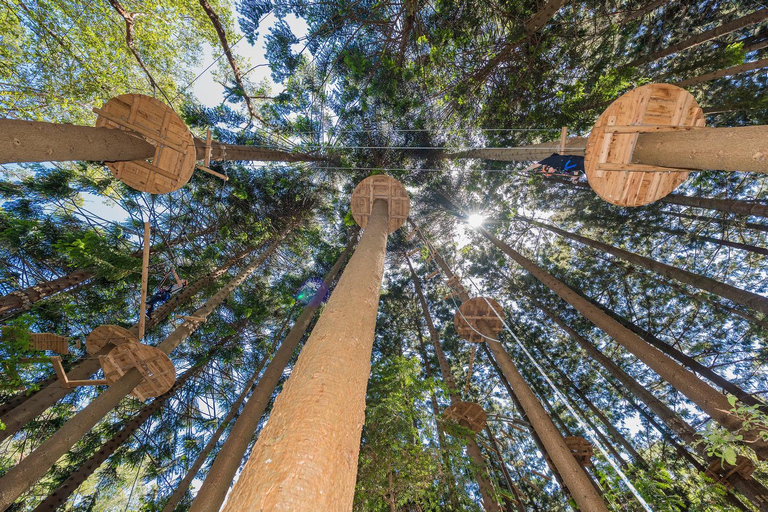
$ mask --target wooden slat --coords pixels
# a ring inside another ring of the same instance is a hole
[[[602,171],[611,172],[615,172],[619,171],[624,172],[638,172],[653,173],[682,172],[687,173],[691,172],[691,169],[681,169],[662,167],[640,164],[615,164],[604,163],[600,164],[597,164],[596,168]]]
[[[221,179],[224,181],[228,181],[229,180],[228,176],[224,175],[213,170],[207,167],[198,164],[196,167],[201,170],[205,172]]]
[[[111,122],[120,126],[127,128],[155,141],[169,147],[183,155],[187,155],[188,149],[164,139],[161,139],[159,134],[133,123],[120,119],[101,109],[94,107],[93,112],[105,118]]]
[[[146,319],[146,306],[148,279],[148,271],[150,251],[150,223],[145,221],[144,226],[142,270],[141,293],[139,320],[138,338],[139,340],[143,339],[144,335]]]

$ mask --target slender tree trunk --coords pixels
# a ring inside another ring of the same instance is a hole
[[[703,458],[710,463],[713,459],[707,455],[705,447],[700,443],[701,439],[693,427],[622,369],[593,345],[574,330],[558,315],[535,299],[531,298],[532,302],[542,311],[590,356],[595,361],[603,367],[608,373],[622,384],[635,397],[641,401],[673,432],[685,443],[690,446]],[[763,501],[760,496],[768,496],[768,492],[763,485],[752,479],[746,479],[737,473],[730,477],[736,488],[746,497],[761,511],[768,511],[768,504]],[[706,471],[706,467],[693,458],[683,447],[678,447],[678,452],[682,454],[701,472]],[[656,428],[665,436],[663,429],[656,423]],[[630,400],[630,403],[642,413],[643,411]],[[733,502],[734,497],[728,497],[729,501]],[[736,506],[742,505],[737,500]]]
[[[768,232],[768,225],[758,224],[759,223],[740,222],[735,220],[701,215],[692,215],[666,210],[662,210],[663,214],[679,218],[705,222],[714,222],[722,224],[732,225],[738,227],[765,232]]]
[[[144,140],[125,131],[112,129],[12,119],[0,119],[0,131],[3,135],[0,139],[0,164],[11,163],[65,161],[75,160],[82,161],[116,161],[141,160],[154,157],[155,147]]]
[[[497,454],[500,465],[500,468],[502,472],[508,488],[515,497],[516,500],[515,505],[518,511],[519,512],[525,512],[525,508],[523,504],[522,496],[519,490],[513,481],[507,467],[506,466],[503,455],[500,450],[496,439],[487,423],[485,429],[490,441],[493,451]]]
[[[9,506],[47,472],[55,463],[62,456],[93,427],[102,419],[144,379],[136,368],[132,368],[65,424],[33,452],[0,478],[0,510]],[[269,247],[193,314],[198,320],[188,320],[172,332],[157,348],[167,354],[171,352],[202,324],[211,313],[246,279],[261,266],[264,262],[278,247],[290,230],[286,231],[274,238]]]
[[[0,441],[12,436],[30,421],[41,414],[69,393],[72,389],[62,387],[55,374],[44,381],[38,384],[40,390],[30,395],[23,393],[2,407],[0,411],[0,417],[6,426],[5,430],[0,431]],[[179,306],[185,303],[205,287],[213,283],[228,270],[253,251],[252,247],[235,256],[225,264],[189,285],[156,310],[152,317],[147,319],[145,328],[147,331],[159,324]],[[85,357],[68,371],[68,376],[73,380],[87,380],[100,369],[99,355],[105,355],[114,347],[110,344],[97,353]],[[129,329],[133,334],[138,335],[138,323]]]
[[[645,268],[671,279],[676,280],[728,299],[733,302],[762,313],[768,316],[768,298],[759,295],[710,278],[681,269],[626,250],[615,247],[605,243],[572,233],[544,223],[522,217],[515,217],[529,224],[537,226],[600,251],[611,254],[616,257],[638,266]]]
[[[479,321],[478,325],[481,332],[489,338],[485,343],[502,372],[514,391],[517,398],[530,423],[539,436],[549,456],[562,478],[570,494],[579,506],[585,510],[596,511],[607,511],[606,505],[590,482],[588,477],[571,453],[564,440],[540,402],[519,372],[513,361],[500,342],[494,340],[484,321]],[[454,275],[443,258],[436,250],[429,250],[448,278]],[[468,293],[464,292],[460,296],[463,302],[469,299]],[[422,240],[429,246],[429,242],[422,237]]]
[[[708,73],[680,81],[674,84],[680,87],[687,87],[693,85],[702,83],[724,77],[744,73],[749,71],[768,67],[768,58],[764,58],[756,61],[754,61]]]
[[[678,43],[652,53],[628,63],[625,67],[637,67],[669,56],[682,51],[699,45],[741,29],[768,19],[768,8],[759,8],[758,10],[750,14],[723,24],[715,28],[703,32]]]
[[[559,151],[559,141],[552,141],[543,143],[528,145],[517,148],[497,148],[475,149],[445,155],[446,158],[459,159],[464,159],[468,158],[501,161],[523,162],[540,161]],[[565,154],[572,155],[584,155],[586,146],[587,139],[583,137],[574,137],[566,139],[566,149]]]
[[[746,200],[706,198],[694,196],[687,196],[676,194],[670,194],[658,200],[665,203],[718,211],[735,214],[743,216],[756,216],[768,218],[768,205]],[[574,189],[593,192],[587,183],[573,183],[555,178],[549,178],[545,182],[568,188],[572,190]]]
[[[217,161],[273,161],[296,162],[319,161],[327,160],[326,157],[307,154],[305,153],[296,153],[273,149],[254,146],[224,144],[216,141],[212,141],[211,146],[211,159]],[[195,139],[196,154],[198,160],[204,160],[206,151],[206,144],[204,140],[199,139]]]
[[[768,414],[768,406],[763,402],[733,383],[719,375],[710,368],[704,365],[642,328],[595,301],[586,299],[619,323],[652,345],[694,372],[716,384],[726,392],[735,395],[743,404],[759,407]]]
[[[653,11],[662,6],[672,2],[673,0],[651,0],[649,3],[625,16],[622,22],[627,23],[643,16]]]
[[[482,347],[486,355],[494,368],[502,383],[506,388],[511,399],[514,403],[521,417],[529,426],[531,436],[540,452],[544,455],[545,461],[555,477],[561,489],[567,496],[572,498],[569,488],[549,452],[551,445],[547,447],[528,416],[528,412],[507,378],[505,373],[497,362],[487,344],[483,342]],[[448,280],[457,277],[453,272],[441,254],[434,248],[426,237],[418,230],[418,234],[423,243],[430,249],[430,254],[433,255],[435,261],[445,275]],[[470,296],[465,290],[458,295],[462,302],[469,300]],[[409,219],[409,223],[413,229],[417,229],[416,225]]]
[[[292,372],[275,401],[270,417],[253,448],[250,456],[224,507],[228,511],[257,510],[324,510],[349,509],[352,505],[365,406],[365,400],[389,227],[388,201],[376,198],[361,240],[303,349]]]
[[[741,420],[730,411],[731,407],[726,397],[642,339],[544,270],[499,240],[484,228],[480,227],[479,231],[500,250],[509,256],[531,274],[580,312],[602,330],[646,364],[679,391],[685,395],[718,423],[733,432],[740,432],[743,426]],[[759,439],[759,431],[742,432],[745,439],[761,460],[768,460],[768,443]]]
[[[298,318],[268,365],[231,430],[225,442],[218,452],[208,473],[189,510],[200,511],[205,510],[218,511],[223,503],[230,485],[233,480],[267,406],[287,366],[305,334],[325,294],[325,290],[329,289],[351,252],[359,236],[356,228],[351,234],[348,244],[324,279],[324,289],[319,290]],[[166,511],[172,510],[166,507]]]
[[[443,380],[448,388],[451,403],[455,404],[461,401],[459,390],[454,379],[445,355],[441,346],[439,336],[433,322],[421,285],[408,257],[405,256],[414,286],[430,336],[441,371]],[[501,510],[495,497],[493,486],[487,466],[474,435],[465,439],[467,452],[472,462],[472,470],[478,485],[482,499],[484,510],[488,511],[497,512]]]
[[[4,320],[29,309],[37,302],[60,292],[79,286],[96,277],[95,272],[89,268],[74,271],[54,280],[40,282],[32,286],[0,297],[0,320]],[[185,242],[189,236],[194,237],[212,233],[218,229],[214,226],[175,240],[165,245],[161,244],[152,248],[152,251],[169,248]],[[137,258],[142,258],[142,251],[138,251],[132,254]]]

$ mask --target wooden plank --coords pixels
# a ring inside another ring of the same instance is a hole
[[[211,159],[212,151],[212,133],[209,127],[206,132],[206,143],[204,163],[205,167],[209,167]]]
[[[564,125],[561,129],[560,141],[559,152],[561,155],[565,154],[566,141],[567,137],[568,127]]]
[[[201,170],[205,172],[221,179],[224,181],[228,181],[229,180],[228,176],[222,174],[215,171],[207,167],[198,164],[196,167]]]
[[[145,222],[144,227],[142,271],[141,294],[139,320],[138,340],[143,339],[144,335],[146,319],[145,317],[146,311],[147,290],[148,282],[148,270],[150,250],[150,226],[149,222]]]

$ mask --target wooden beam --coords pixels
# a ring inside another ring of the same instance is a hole
[[[49,359],[53,366],[55,372],[60,382],[62,387],[67,388],[82,386],[86,386],[107,385],[108,383],[105,379],[87,380],[69,380],[63,368],[62,361],[60,356],[53,356]]]
[[[567,126],[563,126],[561,129],[561,133],[559,150],[559,154],[563,155],[565,152],[567,136],[568,128]]]
[[[205,151],[204,166],[209,168],[211,159],[212,151],[212,133],[209,127],[206,132],[206,144]]]
[[[97,114],[116,124],[127,128],[163,145],[168,147],[184,155],[187,155],[187,149],[171,142],[166,139],[160,139],[160,134],[137,125],[118,118],[107,112],[99,108],[94,107],[92,111]]]
[[[648,125],[615,125],[606,127],[604,131],[607,133],[651,133],[671,131],[684,131],[706,129],[706,127],[700,126],[670,126]]]
[[[688,169],[681,169],[639,164],[622,164],[598,163],[595,170],[604,171],[629,172],[691,172],[696,170]]]
[[[138,337],[139,340],[143,339],[144,335],[146,319],[146,307],[148,278],[148,272],[150,249],[150,223],[145,221],[144,226],[142,274],[140,307]]]
[[[217,177],[223,180],[223,181],[227,181],[229,180],[228,176],[224,175],[213,170],[207,167],[198,164],[196,167],[201,170],[207,173]]]

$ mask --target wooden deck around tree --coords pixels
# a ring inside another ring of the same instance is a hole
[[[632,156],[639,134],[653,132],[696,129],[705,126],[704,116],[693,96],[684,89],[668,84],[650,84],[632,90],[613,102],[597,121],[588,139],[585,160],[585,169],[589,183],[595,192],[608,202],[621,206],[639,206],[651,203],[668,195],[687,179],[690,170],[632,164]]]
[[[491,298],[475,297],[463,303],[457,312],[454,317],[454,327],[457,333],[462,339],[475,343],[481,343],[487,341],[484,335],[496,336],[503,328],[503,321],[504,316],[500,304],[495,300]],[[484,331],[482,335],[479,325],[479,321],[484,321],[490,332]],[[497,312],[501,317],[497,316]]]
[[[107,162],[107,165],[116,177],[134,189],[155,194],[163,194],[177,190],[188,182],[194,171],[196,160],[196,151],[193,136],[184,122],[170,107],[151,97],[139,94],[126,94],[111,99],[100,109],[93,109],[98,115],[96,126],[120,129],[137,133],[157,148],[151,163],[143,160],[116,162]]]
[[[139,339],[132,333],[126,329],[116,325],[102,325],[93,330],[86,338],[86,349],[89,354],[95,354],[109,343],[111,343],[116,346],[127,343],[139,343]]]
[[[444,410],[442,417],[446,420],[456,423],[477,433],[484,429],[486,424],[487,416],[483,408],[478,404],[470,402],[456,402]]]
[[[131,394],[144,401],[148,398],[159,396],[171,389],[176,379],[176,374],[174,364],[167,355],[157,348],[138,343],[126,343],[116,347],[105,356],[100,356],[105,378],[110,385],[120,379],[129,370],[136,367],[145,379],[139,385],[134,388]]]

